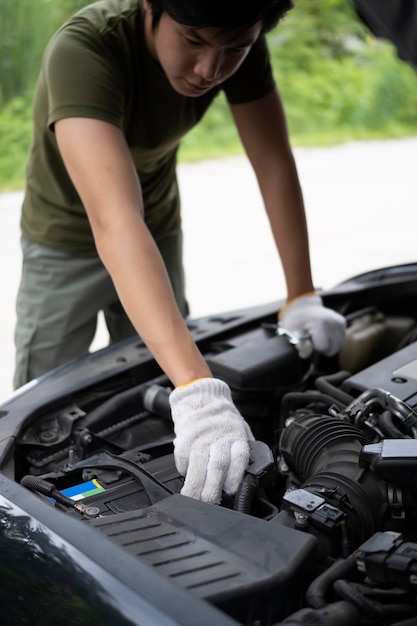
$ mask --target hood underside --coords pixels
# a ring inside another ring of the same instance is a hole
[[[357,13],[362,20],[369,28],[376,37],[390,40],[396,47],[399,58],[410,63],[417,69],[417,3],[413,0],[353,0]]]

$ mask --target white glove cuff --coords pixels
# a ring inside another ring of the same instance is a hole
[[[297,297],[290,301],[281,308],[278,315],[278,320],[282,321],[283,317],[285,317],[285,313],[291,309],[292,312],[303,308],[306,306],[323,306],[322,298],[314,292],[313,292]]]
[[[169,398],[171,409],[174,409],[181,404],[181,411],[176,414],[176,422],[181,421],[181,416],[189,415],[189,412],[199,411],[208,404],[210,404],[210,413],[214,414],[222,411],[224,402],[231,403],[232,399],[230,388],[225,382],[219,379],[209,377],[198,379],[183,386],[179,386],[172,391]]]
[[[230,388],[224,381],[214,378],[202,378],[176,388],[171,393],[169,399],[170,405],[173,410],[181,403],[181,413],[175,413],[174,426],[175,431],[175,423],[180,424],[182,415],[188,422],[188,414],[186,417],[184,408],[189,411],[200,411],[206,404],[210,403],[210,415],[212,415],[211,408],[214,414],[225,409],[230,410],[230,402],[232,407],[233,416],[242,419],[233,402],[232,396]],[[248,441],[254,441],[254,437],[249,426],[245,420],[242,420]],[[226,401],[227,407],[223,402]]]

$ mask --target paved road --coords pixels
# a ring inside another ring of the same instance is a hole
[[[400,140],[377,142],[355,142],[329,148],[299,148],[295,153],[305,200],[310,233],[312,263],[316,286],[327,288],[352,275],[378,267],[417,260],[417,186],[415,172],[417,137]],[[243,157],[181,165],[179,175],[183,199],[183,214],[188,292],[192,315],[197,316],[272,301],[285,296],[283,276],[264,214],[255,180],[249,166]],[[0,258],[2,293],[2,306],[0,310],[0,400],[10,395],[12,389],[14,305],[20,270],[19,230],[18,225],[22,193],[0,194]],[[107,342],[104,327],[100,322],[93,349],[101,347]]]

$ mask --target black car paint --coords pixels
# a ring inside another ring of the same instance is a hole
[[[4,626],[39,625],[125,626],[129,624],[161,626],[176,624],[210,626],[253,622],[250,617],[237,621],[211,604],[187,592],[140,559],[136,558],[90,525],[53,508],[50,503],[28,491],[16,482],[16,467],[19,463],[17,447],[25,447],[24,434],[36,435],[37,420],[63,406],[68,408],[66,421],[59,425],[62,438],[70,424],[74,398],[87,389],[110,386],[123,388],[127,382],[138,384],[154,379],[158,381],[162,374],[141,342],[129,340],[64,366],[22,389],[0,405],[0,607]],[[408,313],[417,295],[417,265],[386,268],[356,277],[323,294],[326,304],[346,313],[368,307],[377,308],[382,304],[386,311],[404,310]],[[400,57],[417,67],[417,10],[415,2],[408,0],[352,0],[361,18],[377,36],[393,40]],[[280,302],[255,309],[203,319],[194,323],[194,337],[204,351],[205,343],[217,338],[220,345],[229,331],[244,332],[247,328],[261,323],[270,325]],[[341,394],[380,384],[382,380],[391,393],[410,388],[407,400],[416,392],[414,373],[407,378],[407,357],[401,352],[392,360],[390,356],[349,378]],[[325,613],[327,608],[305,609],[289,615],[282,623],[294,626],[305,623],[363,624],[356,609],[348,602],[340,602],[332,617]],[[248,347],[235,345],[236,358],[222,360],[221,351],[213,359],[219,375],[230,376],[235,386],[252,379],[257,367],[264,367],[263,356],[257,353],[254,367],[239,367],[243,352],[248,357]],[[289,363],[296,368],[298,378],[302,378],[305,373],[281,338],[273,338],[283,355],[281,367]],[[362,545],[362,565],[375,554],[382,554],[380,538],[377,532],[372,541]],[[409,545],[410,558],[406,562],[397,551],[393,557],[413,568],[415,544]],[[373,448],[366,454],[369,464],[385,461]],[[175,509],[181,511],[185,499],[174,494]],[[401,623],[408,626],[417,622],[412,616]],[[198,504],[196,509],[207,507],[207,520],[213,507]],[[409,359],[414,364],[415,349],[411,347]],[[367,617],[364,623],[386,623]],[[267,372],[276,365],[272,360],[266,367]],[[399,370],[402,376],[392,376]]]
[[[304,588],[303,573],[308,577],[315,544],[314,537],[292,529],[286,529],[266,520],[255,520],[244,514],[244,535],[258,537],[268,527],[272,542],[262,557],[258,545],[254,548],[244,542],[238,550],[235,543],[237,535],[229,530],[239,527],[242,514],[195,502],[177,494],[161,496],[162,500],[149,508],[148,515],[168,517],[180,532],[192,537],[195,544],[212,541],[216,552],[223,545],[225,560],[229,541],[235,559],[240,559],[249,576],[252,561],[260,558],[266,564],[266,554],[278,549],[281,540],[295,553],[297,542],[301,550],[299,562],[288,559],[275,566],[279,577],[254,576],[246,596],[258,588],[245,614],[239,614],[239,608],[244,607],[245,585],[240,585],[225,598],[214,598],[216,605],[185,590],[171,578],[162,575],[143,558],[137,558],[102,533],[98,536],[99,521],[89,523],[57,510],[43,497],[35,496],[18,484],[21,450],[34,445],[42,431],[36,428],[44,419],[49,426],[51,414],[59,414],[62,408],[66,420],[59,422],[54,443],[41,438],[43,447],[54,446],[61,436],[63,445],[72,424],[71,409],[76,420],[81,415],[77,401],[92,392],[106,394],[134,384],[147,386],[149,381],[166,382],[147,350],[138,339],[131,339],[61,367],[22,389],[1,405],[0,492],[1,545],[0,566],[6,584],[0,598],[7,624],[140,624],[220,624],[245,623],[245,615],[256,610],[261,623],[298,623],[281,619],[292,620]],[[289,388],[305,376],[307,366],[299,360],[293,347],[282,337],[276,337],[271,329],[279,301],[268,305],[190,321],[190,328],[203,353],[207,351],[211,366],[238,388],[253,380],[275,385],[275,370],[285,371]],[[371,306],[401,310],[416,297],[417,264],[371,272],[344,282],[322,295],[326,304],[346,313]],[[266,607],[273,603],[265,590],[276,586],[275,595],[284,592],[286,578],[293,583],[285,592],[286,604],[276,603],[275,617],[268,617]],[[361,373],[349,378],[349,384],[360,388]],[[294,581],[299,579],[299,589],[295,592]],[[162,445],[170,447],[169,436]],[[262,361],[262,354],[267,354],[266,365]],[[383,370],[376,365],[378,378]],[[262,590],[261,579],[267,582]],[[207,520],[207,530],[201,520]]]
[[[209,605],[204,607],[203,618],[200,603],[150,568],[87,526],[80,527],[78,521],[55,510],[15,483],[4,477],[0,477],[0,600],[2,624],[6,626],[34,625],[133,626],[164,626],[206,624],[230,625],[237,623]]]

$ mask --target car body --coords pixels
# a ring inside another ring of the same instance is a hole
[[[393,624],[416,615],[417,507],[415,478],[417,411],[417,264],[370,271],[321,294],[326,305],[346,315],[349,330],[339,355],[302,360],[288,338],[276,334],[276,312],[281,302],[189,321],[191,332],[215,374],[229,383],[236,404],[255,433],[250,465],[236,498],[225,497],[219,507],[181,496],[182,478],[176,470],[172,452],[173,435],[168,403],[169,383],[140,339],[132,338],[62,366],[22,388],[0,406],[0,539],[1,605],[6,624],[278,624],[301,624],[307,615],[325,617],[324,624],[363,624],[372,615],[388,613],[380,623]]]
[[[411,0],[353,0],[353,4],[356,9],[358,14],[361,19],[377,37],[383,38],[391,41],[396,47],[399,58],[410,63],[416,68],[417,64],[417,8],[416,3]]]
[[[291,341],[276,332],[276,314],[283,301],[190,320],[189,328],[215,375],[229,383],[235,403],[251,427],[256,439],[251,446],[251,461],[238,494],[233,498],[225,495],[219,507],[181,496],[182,477],[177,472],[173,456],[173,432],[168,400],[170,384],[141,340],[137,336],[66,364],[21,388],[0,405],[0,598],[1,622],[7,626],[102,626],[217,626],[239,624],[258,626],[316,624],[343,626],[416,624],[417,613],[417,263],[368,271],[321,293],[324,303],[347,317],[347,335],[339,354],[329,359],[315,354],[303,361]],[[402,1],[354,0],[359,13],[377,35],[393,39],[402,58],[415,64],[416,3]]]

